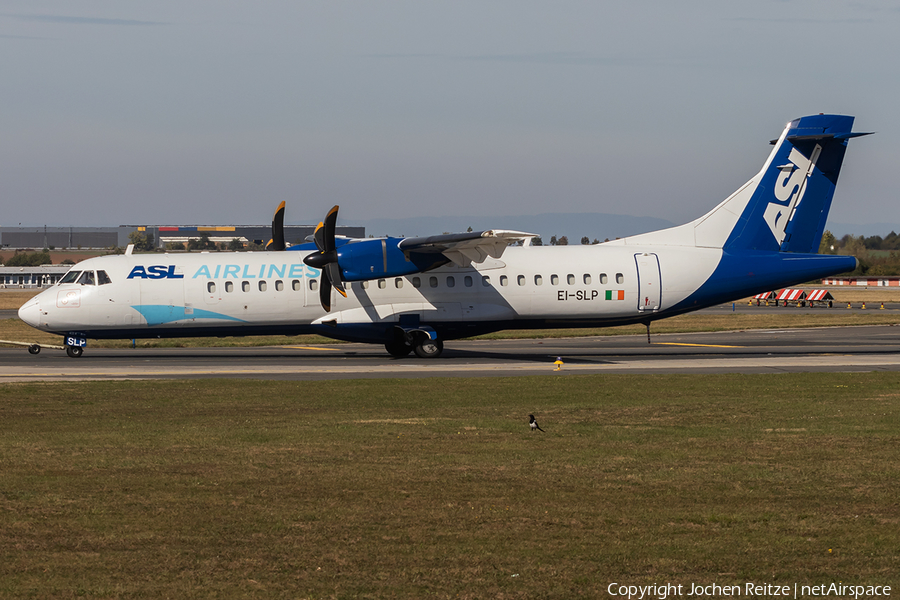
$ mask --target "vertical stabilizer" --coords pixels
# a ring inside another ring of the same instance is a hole
[[[664,230],[624,238],[611,244],[670,245],[715,248],[737,251],[816,253],[822,236],[849,138],[868,134],[851,132],[854,117],[820,114],[796,119],[788,124],[778,139],[772,142],[774,148],[760,171],[730,196],[705,215],[687,224]]]

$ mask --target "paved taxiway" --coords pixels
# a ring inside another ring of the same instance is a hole
[[[767,373],[790,372],[900,370],[900,326],[864,326],[790,330],[759,330],[732,332],[652,335],[649,346],[645,336],[620,336],[555,339],[448,341],[441,359],[391,358],[380,345],[338,344],[252,348],[149,349],[98,349],[88,347],[82,358],[72,359],[60,351],[45,349],[38,355],[29,355],[25,349],[0,348],[0,381],[201,378],[213,377],[234,378],[315,380],[348,378],[462,376],[566,375],[593,373]],[[553,370],[557,355],[566,363],[559,372]]]

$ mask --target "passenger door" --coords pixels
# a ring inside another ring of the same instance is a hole
[[[660,309],[661,303],[661,276],[658,257],[655,253],[634,254],[637,266],[638,276],[638,310],[642,312],[654,312]]]

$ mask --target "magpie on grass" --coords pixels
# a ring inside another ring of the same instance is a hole
[[[537,430],[544,432],[544,431],[538,424],[533,414],[529,414],[529,424],[532,431]]]

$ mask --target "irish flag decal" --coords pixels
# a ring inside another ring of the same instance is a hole
[[[625,290],[606,290],[605,295],[605,300],[625,300]]]

